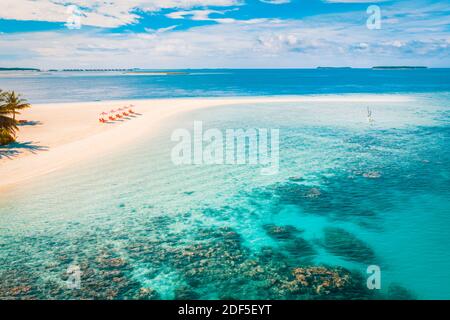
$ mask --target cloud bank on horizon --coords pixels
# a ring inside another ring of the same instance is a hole
[[[375,65],[426,65],[432,67],[449,67],[450,27],[450,7],[447,0],[203,0],[36,0],[3,0],[0,15],[0,67],[18,66],[48,68],[108,68],[113,67],[170,68],[232,68],[340,66],[369,67]],[[366,12],[369,5],[378,5],[381,10],[381,29],[368,29],[366,23],[370,14]],[[73,5],[77,7],[77,18],[81,24],[81,28],[69,29],[66,24],[73,16]]]

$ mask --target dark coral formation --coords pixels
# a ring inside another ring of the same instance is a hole
[[[273,238],[279,240],[284,240],[293,239],[298,233],[302,232],[302,230],[298,230],[296,227],[288,225],[286,226],[278,226],[274,224],[266,224],[262,226],[264,227],[263,228],[268,235]]]
[[[392,300],[415,300],[416,298],[414,294],[405,288],[398,284],[394,283],[390,284],[388,288],[387,299]]]
[[[272,199],[271,205],[277,210],[276,206],[281,207],[286,205],[299,207],[303,213],[324,216],[333,220],[347,221],[352,222],[364,227],[379,230],[380,226],[380,218],[376,212],[388,210],[392,208],[392,199],[386,197],[379,179],[370,179],[364,178],[362,172],[351,179],[348,176],[349,172],[344,172],[329,178],[324,178],[321,187],[307,185],[301,182],[294,182],[290,180],[283,182],[277,183],[261,188],[257,188],[247,195],[251,199]],[[361,210],[362,206],[369,198],[371,202],[366,206],[372,208]],[[388,183],[383,180],[382,183]]]
[[[230,228],[222,227],[200,228],[179,233],[171,232],[166,218],[154,218],[150,225],[158,227],[156,237],[137,237],[134,241],[129,240],[119,253],[112,247],[104,247],[96,253],[84,253],[76,248],[64,249],[55,254],[55,262],[42,267],[50,276],[46,279],[39,278],[39,274],[19,264],[12,267],[10,271],[0,273],[1,284],[0,299],[155,299],[165,298],[186,299],[213,298],[244,299],[340,299],[356,298],[365,299],[372,296],[371,292],[365,288],[365,284],[356,274],[341,268],[298,265],[277,249],[268,247],[263,249],[256,255],[243,245],[240,235]],[[132,275],[134,265],[145,265],[147,271],[142,277],[147,281],[167,272],[177,273],[179,285],[173,288],[173,296],[163,296],[153,288],[143,284]],[[69,289],[66,284],[68,266],[74,262],[70,258],[74,252],[78,253],[76,263],[82,271],[80,289]],[[283,244],[293,244],[302,255],[313,252],[307,243],[297,237],[290,241],[280,240]],[[185,240],[191,235],[190,241]]]
[[[374,253],[372,249],[365,243],[346,230],[339,228],[331,227],[327,227],[324,231],[324,236],[323,245],[329,252],[333,254],[341,257],[348,260],[353,261],[359,262],[367,264],[372,264],[376,262],[376,258]]]
[[[341,269],[333,269],[322,267],[310,267],[306,268],[296,268],[292,271],[295,278],[291,283],[298,288],[295,290],[301,290],[301,288],[306,288],[319,295],[323,294],[326,295],[336,292],[349,286],[352,280],[350,274]]]
[[[309,261],[305,259],[307,259],[315,255],[316,251],[312,245],[306,240],[302,238],[297,237],[297,238],[290,242],[284,245],[282,248],[286,250],[290,256],[294,258],[303,259],[304,262]]]
[[[0,273],[0,278],[2,282],[0,289],[0,299],[38,299],[42,298],[49,299],[108,299],[145,298],[136,292],[140,285],[126,276],[126,270],[130,267],[121,258],[108,258],[101,261],[85,261],[77,263],[81,271],[81,284],[80,289],[71,289],[66,282],[69,276],[66,270],[60,269],[64,264],[51,266],[47,267],[49,274],[57,273],[59,270],[59,277],[51,280],[46,280],[41,284],[33,273],[26,269],[18,268],[13,271],[5,272]]]

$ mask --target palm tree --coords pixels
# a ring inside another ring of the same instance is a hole
[[[15,134],[17,129],[16,121],[10,117],[11,111],[7,106],[5,102],[7,92],[3,92],[0,88],[0,144],[7,143],[14,141]]]
[[[0,113],[0,134],[9,134],[7,135],[15,136],[16,130],[18,129],[15,120],[7,116],[5,116]]]
[[[20,114],[21,113],[16,110],[20,110],[31,107],[31,105],[30,104],[26,102],[26,99],[22,99],[20,94],[16,94],[14,91],[10,92],[3,93],[3,103],[0,107],[4,107],[7,110],[13,115],[13,119],[15,122],[15,118],[16,114]]]

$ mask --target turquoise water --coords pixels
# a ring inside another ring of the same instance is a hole
[[[117,153],[36,180],[0,196],[0,298],[41,298],[74,299],[83,298],[140,299],[223,299],[298,299],[389,298],[450,299],[450,265],[449,205],[450,195],[450,122],[449,95],[443,94],[409,94],[411,101],[370,103],[376,123],[368,125],[366,106],[359,103],[279,103],[227,106],[192,112],[171,119],[155,138],[144,137]],[[174,166],[170,160],[171,134],[175,128],[191,129],[195,120],[203,121],[205,128],[280,128],[280,174],[269,176],[260,175],[259,166],[237,165]],[[300,286],[295,277],[298,267],[341,279],[344,286],[321,291],[310,277],[307,286]],[[382,289],[373,291],[366,288],[366,267],[373,264],[381,266]],[[81,267],[81,289],[67,289],[67,270],[73,264]],[[324,266],[327,271],[318,271],[317,266]]]
[[[450,69],[383,70],[361,69],[207,69],[203,70],[169,70],[185,72],[185,74],[167,76],[143,75],[125,75],[121,73],[81,72],[60,72],[11,74],[0,72],[0,88],[4,90],[15,90],[23,94],[33,103],[61,102],[128,99],[142,99],[188,97],[254,96],[282,95],[362,93],[429,93],[450,91]]]

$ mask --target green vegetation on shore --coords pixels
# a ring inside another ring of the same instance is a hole
[[[0,88],[0,145],[5,145],[15,141],[16,139],[16,133],[18,129],[16,118],[16,115],[21,113],[18,110],[26,109],[32,106],[28,103],[27,103],[26,99],[21,98],[21,94],[17,94],[13,91],[2,91]]]

